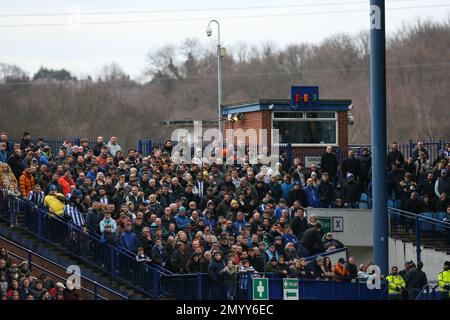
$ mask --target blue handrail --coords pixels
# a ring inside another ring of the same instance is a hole
[[[53,273],[43,267],[33,263],[32,258],[34,256],[44,261],[57,267],[65,270],[67,268],[49,259],[30,250],[1,236],[0,235],[0,240],[28,253],[28,260],[13,253],[14,252],[9,252],[9,254],[28,262],[34,265],[48,273]],[[114,295],[116,295],[124,299],[128,299],[128,297],[118,292],[99,283],[81,274],[74,272],[74,274],[81,278],[81,279],[94,284],[94,286],[97,286],[106,291]],[[57,275],[61,279],[65,280],[62,276]],[[89,291],[90,294],[94,292]]]
[[[100,268],[104,273],[108,274],[113,278],[122,281],[134,289],[147,295],[151,295],[152,281],[155,277],[152,273],[163,274],[171,274],[168,270],[138,262],[135,255],[129,251],[117,246],[112,246],[108,244],[100,242],[100,237],[87,231],[86,232],[77,226],[36,207],[28,201],[18,198],[19,211],[25,213],[25,224],[16,226],[37,236],[39,240],[56,246],[66,252],[76,257],[86,263],[96,268]],[[82,251],[82,242],[87,242],[90,249]],[[90,252],[94,253],[91,258],[87,257]],[[75,239],[70,238],[74,235]]]

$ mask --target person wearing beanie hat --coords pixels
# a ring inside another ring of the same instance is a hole
[[[186,215],[186,211],[185,207],[181,206],[178,210],[178,213],[175,217],[176,224],[177,228],[178,231],[182,230],[185,228],[186,224],[189,224],[189,219]]]
[[[352,173],[347,173],[347,181],[344,185],[342,189],[342,194],[344,202],[344,206],[347,208],[358,208],[359,206],[359,202],[361,195],[361,189],[359,184]]]

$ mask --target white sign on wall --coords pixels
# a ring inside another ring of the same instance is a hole
[[[321,156],[305,156],[305,162],[304,160],[305,166],[305,168],[310,168],[313,163],[317,164],[319,167],[321,160]]]

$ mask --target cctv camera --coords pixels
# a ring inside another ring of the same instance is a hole
[[[208,26],[206,29],[207,36],[210,37],[212,34],[212,29]]]

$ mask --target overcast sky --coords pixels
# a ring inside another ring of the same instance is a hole
[[[81,79],[88,74],[96,75],[104,64],[116,62],[134,78],[140,75],[145,65],[145,56],[149,49],[156,49],[168,43],[177,44],[187,38],[199,38],[204,45],[216,46],[216,28],[212,38],[206,38],[205,28],[209,20],[215,18],[220,21],[222,44],[228,46],[241,42],[252,44],[270,41],[281,47],[291,43],[308,42],[318,42],[331,35],[342,32],[354,34],[369,27],[369,0],[230,0],[226,1],[184,0],[151,1],[137,0],[120,1],[114,0],[46,0],[32,1],[18,0],[12,1],[0,0],[0,62],[17,64],[32,75],[41,65],[50,68],[66,68]],[[387,34],[399,29],[402,23],[410,23],[419,18],[439,21],[450,18],[450,0],[387,0]],[[50,13],[67,14],[54,16],[44,15]]]

